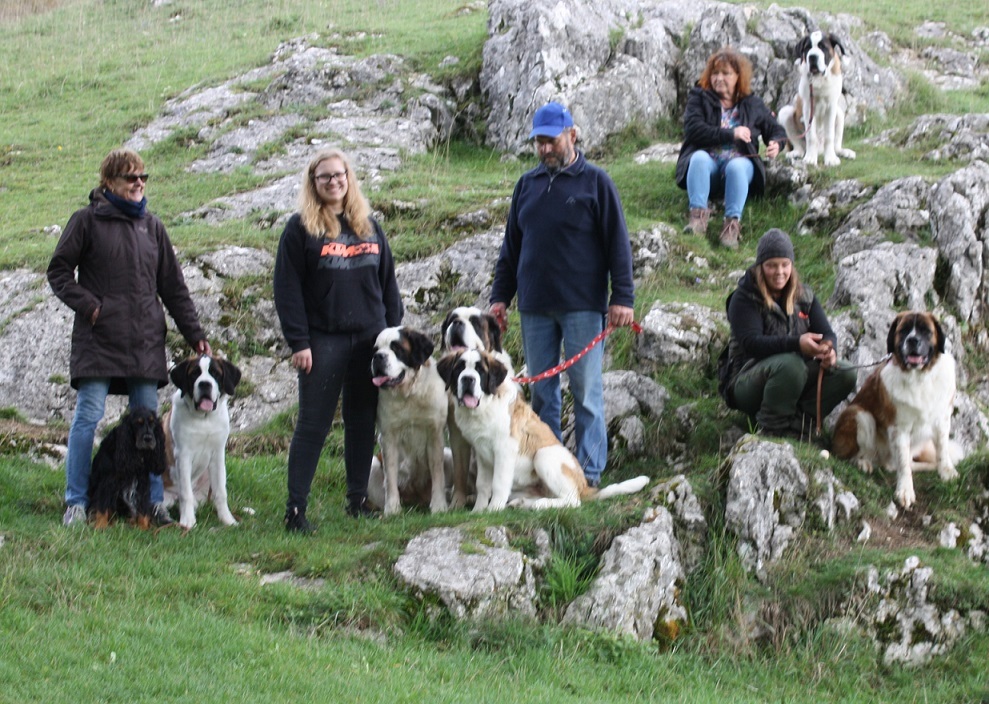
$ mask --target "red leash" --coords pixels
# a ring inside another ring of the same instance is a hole
[[[569,368],[586,355],[589,351],[617,329],[609,325],[590,342],[585,348],[575,355],[560,364],[532,377],[517,377],[512,380],[520,384],[528,384],[544,380],[557,375]],[[629,325],[636,334],[642,333],[642,329],[640,325],[634,321]]]

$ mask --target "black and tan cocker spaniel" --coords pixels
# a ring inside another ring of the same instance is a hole
[[[104,438],[93,461],[89,485],[90,508],[93,512],[94,528],[106,528],[113,516],[128,517],[140,528],[145,530],[151,527],[150,474],[162,475],[166,467],[164,434],[156,412],[150,409],[138,408],[125,413],[119,422]]]

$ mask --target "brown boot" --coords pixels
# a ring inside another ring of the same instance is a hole
[[[689,218],[688,223],[683,232],[692,232],[695,234],[702,235],[706,234],[711,210],[707,208],[691,208],[689,211]]]
[[[739,219],[730,217],[725,219],[720,233],[719,240],[723,246],[734,249],[737,248],[741,237]]]

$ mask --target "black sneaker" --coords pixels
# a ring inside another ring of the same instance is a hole
[[[365,496],[359,496],[350,498],[346,510],[347,515],[354,518],[377,518],[379,514],[369,505]]]
[[[153,505],[150,518],[153,525],[157,527],[164,527],[174,524],[174,521],[171,517],[167,509],[163,503],[157,503]]]
[[[300,511],[297,507],[290,507],[286,512],[284,520],[286,531],[307,534],[315,533],[316,527],[307,520],[304,512]]]

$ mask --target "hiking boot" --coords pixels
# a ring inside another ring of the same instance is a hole
[[[365,496],[357,496],[349,499],[346,511],[347,515],[354,518],[373,518],[378,516],[378,513],[372,509]]]
[[[173,524],[174,522],[170,515],[168,510],[162,502],[160,502],[153,505],[151,510],[150,517],[151,523],[156,527],[165,527]]]
[[[63,525],[67,527],[85,526],[87,522],[87,517],[86,506],[79,504],[68,506],[63,516]]]
[[[724,221],[722,229],[720,233],[719,240],[722,245],[729,248],[734,249],[738,247],[741,238],[739,218],[727,217]]]
[[[690,208],[688,223],[684,229],[684,232],[692,232],[698,235],[705,235],[707,231],[709,219],[711,212],[710,208]]]
[[[308,521],[304,512],[299,510],[298,507],[291,507],[287,509],[284,520],[286,531],[307,534],[313,534],[316,530],[315,526]]]

